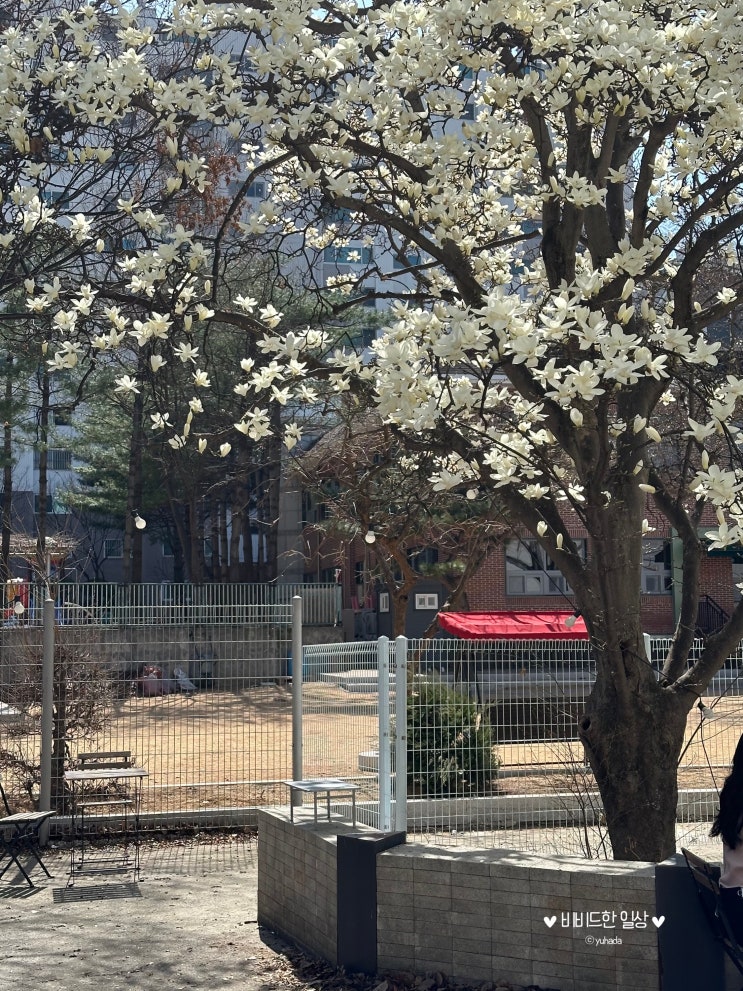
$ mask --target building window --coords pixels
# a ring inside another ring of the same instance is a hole
[[[54,510],[53,503],[53,499],[51,494],[46,496],[46,514],[48,515],[53,514]],[[41,507],[40,498],[38,494],[34,494],[34,513],[38,515]]]
[[[437,593],[415,593],[415,610],[434,611],[438,611],[439,607],[439,597]]]
[[[379,592],[379,613],[390,613],[390,596],[389,592]]]
[[[415,571],[424,572],[439,562],[439,553],[437,548],[428,547],[424,548],[414,548],[408,549],[407,554],[409,564]]]
[[[532,538],[510,539],[506,546],[506,595],[570,595],[571,589],[565,578],[543,548],[539,545],[538,541]],[[581,556],[585,558],[585,540],[579,538],[574,541]]]
[[[72,452],[68,450],[56,448],[47,448],[47,469],[53,471],[72,470]],[[34,469],[40,468],[40,453],[38,449],[34,449]]]
[[[662,539],[643,540],[643,553],[641,579],[641,587],[643,593],[652,595],[667,594],[671,592],[672,584],[671,550],[671,541]]]
[[[61,488],[46,496],[46,511],[47,515],[66,515],[68,511],[67,505],[65,499],[65,493]],[[38,515],[40,511],[40,503],[39,494],[34,494],[34,513]]]
[[[323,257],[324,263],[331,263],[347,265],[367,265],[373,260],[373,249],[369,246],[359,246],[347,245],[345,246],[331,246],[324,249]]]
[[[165,558],[174,558],[174,552],[172,544],[169,540],[165,539],[162,545],[162,556]]]
[[[55,426],[72,426],[72,407],[59,406],[54,408],[52,412],[53,422]]]
[[[421,256],[419,252],[415,251],[411,251],[402,258],[397,256],[393,260],[393,268],[397,270],[405,269],[417,266],[421,264]]]
[[[107,559],[123,559],[123,538],[109,538],[104,541],[104,557]]]

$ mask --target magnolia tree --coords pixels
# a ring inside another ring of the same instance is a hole
[[[601,792],[615,857],[658,860],[675,849],[676,767],[689,711],[743,634],[743,604],[691,660],[705,531],[717,548],[741,543],[743,477],[735,427],[743,385],[729,351],[722,354],[711,330],[738,306],[741,289],[738,240],[742,225],[743,3],[537,2],[406,0],[175,2],[164,23],[104,0],[67,11],[18,4],[25,21],[7,26],[0,42],[1,290],[24,283],[30,312],[47,311],[63,342],[49,350],[50,368],[68,368],[117,348],[140,349],[155,373],[167,360],[192,365],[193,399],[186,417],[156,420],[174,448],[192,443],[209,458],[210,440],[199,432],[200,394],[211,383],[189,332],[214,316],[256,335],[262,360],[247,356],[234,371],[245,409],[234,428],[255,441],[279,429],[288,448],[302,435],[301,419],[279,422],[273,410],[314,403],[317,377],[338,391],[371,390],[383,422],[438,454],[431,482],[439,489],[473,488],[493,495],[538,541],[568,579],[590,632],[598,678],[580,721],[580,735]],[[339,311],[373,295],[389,304],[387,325],[365,361],[320,330],[282,332],[280,311],[243,293],[224,303],[218,292],[234,253],[261,242],[322,296],[319,262],[328,256],[341,262],[329,302]],[[645,655],[640,615],[642,544],[650,518],[676,533],[683,544],[679,623],[659,677]],[[207,140],[235,147],[239,170],[227,186],[221,219],[180,227],[168,198],[203,192],[210,179]],[[75,250],[23,273],[24,243],[55,223],[69,231]],[[102,183],[119,184],[129,162],[116,151],[130,132],[152,156],[151,172],[113,197],[96,195]],[[70,177],[88,196],[50,204],[44,193],[52,179]],[[577,516],[590,538],[585,558],[567,532]],[[722,287],[697,277],[714,260],[727,277]],[[140,388],[135,371],[117,380],[122,393]],[[253,209],[247,195],[262,180],[266,198]],[[124,229],[135,243],[124,255],[115,250]]]
[[[345,545],[366,545],[365,576],[381,584],[390,596],[392,608],[392,634],[404,635],[409,598],[422,580],[437,580],[446,590],[445,610],[466,608],[466,585],[496,545],[503,542],[509,529],[503,514],[480,497],[473,487],[465,493],[436,490],[431,482],[433,454],[403,449],[394,432],[376,417],[362,414],[357,396],[335,405],[334,416],[340,422],[306,453],[295,460],[293,470],[304,491],[311,493],[325,511],[313,526],[316,531],[315,552],[327,563],[341,563]],[[438,626],[435,617],[424,635],[432,636]],[[425,552],[433,548],[437,553],[433,561]]]

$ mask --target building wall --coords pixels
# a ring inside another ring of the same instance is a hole
[[[540,611],[571,610],[573,602],[571,594],[529,595],[507,595],[506,580],[505,543],[493,548],[477,572],[467,583],[464,608],[468,611]],[[323,538],[317,531],[307,529],[304,544],[308,551],[305,578],[336,566],[340,569],[339,581],[342,585],[344,605],[347,609],[363,609],[356,595],[355,575],[357,563],[373,557],[373,551],[360,537],[344,543],[333,537]],[[701,596],[708,595],[730,615],[736,599],[736,592],[732,557],[711,556],[703,559],[701,571]],[[674,632],[679,606],[679,589],[676,585],[671,591],[642,595],[642,618],[644,631],[653,635],[670,635]],[[406,635],[419,636],[435,613],[420,615],[414,608],[415,592],[440,591],[440,607],[445,602],[445,589],[435,583],[423,581],[411,592],[406,621]],[[654,538],[672,541],[672,534],[665,521],[648,505],[648,519]],[[380,634],[392,635],[392,613],[380,613],[378,627]],[[566,529],[571,537],[584,538],[585,532],[576,518]],[[700,533],[714,523],[714,515],[708,512],[703,518]],[[378,608],[378,592],[384,586],[377,586],[371,599],[371,608]],[[679,541],[674,541],[673,554],[680,554]]]

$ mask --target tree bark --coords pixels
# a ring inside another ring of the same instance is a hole
[[[142,507],[143,488],[142,469],[142,453],[144,438],[142,425],[143,401],[141,394],[135,394],[132,415],[132,426],[129,453],[129,465],[123,551],[123,580],[125,584],[142,583],[142,532],[135,526],[135,514],[139,514]]]
[[[662,861],[673,854],[676,848],[677,766],[690,706],[686,697],[669,691],[661,686],[654,677],[636,678],[633,691],[628,695],[616,686],[624,680],[625,673],[637,668],[637,655],[644,650],[640,641],[600,653],[597,659],[597,680],[580,722],[579,732],[602,798],[614,858],[620,860]]]
[[[3,439],[3,491],[2,532],[0,546],[0,581],[5,582],[11,577],[9,565],[10,555],[10,542],[12,530],[13,474],[12,455],[13,457],[11,410],[14,383],[11,372],[12,366],[12,357],[8,355],[7,362],[5,397],[5,416]]]

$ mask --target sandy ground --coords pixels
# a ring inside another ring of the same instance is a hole
[[[250,991],[270,991],[288,986],[278,971],[280,961],[261,939],[258,929],[256,900],[257,854],[255,841],[236,838],[221,842],[144,845],[140,883],[105,881],[101,884],[67,888],[68,854],[52,852],[45,858],[54,878],[47,882],[38,870],[33,875],[39,886],[32,891],[10,871],[0,883],[0,923],[3,947],[0,980],[2,991],[23,987],[38,991],[109,991],[235,987]]]
[[[129,749],[148,773],[142,804],[145,812],[279,804],[288,800],[283,780],[292,777],[292,721],[290,685],[268,682],[242,692],[201,692],[192,697],[173,695],[150,698],[133,697],[119,700],[102,733],[76,741],[72,751]],[[312,682],[305,686],[303,765],[304,777],[358,777],[360,754],[377,749],[378,729],[374,695],[355,695]],[[679,781],[683,787],[720,788],[743,725],[743,699],[734,697],[715,704],[715,719],[702,721],[696,708],[689,717],[688,745],[683,755]],[[582,750],[577,743],[550,741],[539,743],[502,743],[497,746],[503,769],[549,768],[550,773],[498,778],[498,794],[541,793],[565,789],[558,772],[568,764],[582,761]],[[0,748],[26,750],[34,760],[40,739],[0,726]],[[3,777],[16,805],[24,798],[18,781],[7,768]]]

